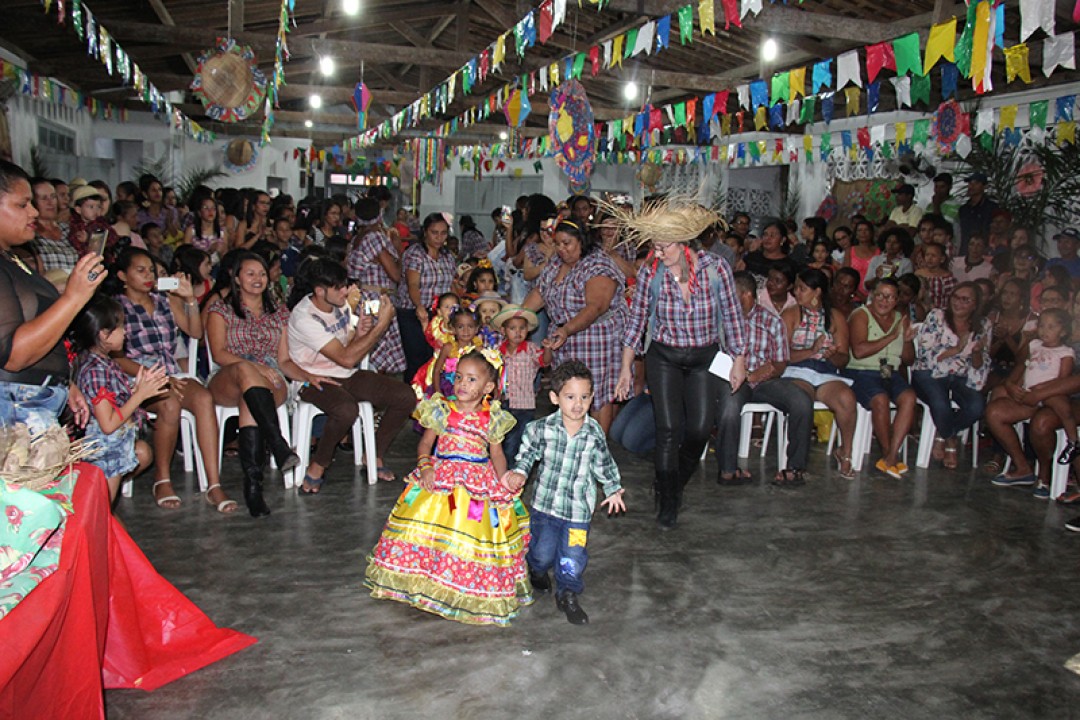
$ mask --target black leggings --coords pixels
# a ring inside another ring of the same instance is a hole
[[[702,452],[708,440],[714,421],[719,378],[709,372],[709,367],[718,349],[716,345],[702,347],[678,348],[653,342],[645,356],[646,374],[653,401],[656,429],[655,467],[658,477],[678,478],[683,485],[696,470]]]
[[[412,382],[414,376],[421,366],[433,357],[432,348],[424,336],[424,329],[416,315],[415,309],[397,308],[397,317],[401,338],[403,351],[406,359],[406,366],[404,374],[404,380],[407,384]]]

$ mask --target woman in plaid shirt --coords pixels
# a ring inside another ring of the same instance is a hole
[[[628,322],[623,337],[622,358],[616,397],[622,399],[629,397],[632,386],[632,363],[637,352],[645,352],[646,373],[653,398],[656,425],[655,484],[659,510],[657,520],[662,529],[674,528],[684,485],[696,470],[713,425],[720,380],[708,370],[722,343],[725,352],[735,359],[729,378],[732,392],[737,391],[746,377],[746,321],[735,292],[730,266],[718,257],[690,246],[720,218],[714,212],[697,205],[676,206],[661,203],[649,206],[636,216],[627,211],[615,212],[630,238],[639,244],[652,243],[652,251],[638,273]]]
[[[416,372],[430,357],[430,347],[424,337],[424,331],[429,319],[428,309],[437,297],[450,291],[455,278],[457,266],[453,255],[446,246],[450,225],[440,213],[431,213],[424,219],[421,242],[411,245],[402,255],[402,280],[394,300],[397,311],[397,319],[406,360],[405,377],[408,381],[415,376]]]
[[[378,301],[381,294],[393,295],[401,279],[402,272],[399,253],[382,225],[379,202],[373,198],[361,198],[355,202],[356,219],[358,224],[357,237],[351,244],[347,261],[348,277],[360,286],[363,301]],[[396,317],[371,353],[371,366],[378,371],[393,374],[405,371],[406,363],[399,326]]]

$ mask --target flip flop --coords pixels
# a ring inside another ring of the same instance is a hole
[[[305,474],[302,484],[298,489],[298,493],[306,495],[314,495],[320,493],[322,484],[325,482],[325,477],[314,478],[309,475]]]
[[[380,481],[392,482],[397,480],[396,474],[386,466],[379,466],[377,469],[377,476]]]

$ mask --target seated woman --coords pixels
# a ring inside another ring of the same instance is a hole
[[[886,277],[898,278],[914,271],[913,264],[909,258],[914,248],[914,242],[906,231],[898,227],[890,227],[881,233],[878,243],[882,253],[872,258],[867,270],[868,278],[875,279]]]
[[[799,273],[794,289],[797,306],[789,308],[782,314],[790,346],[790,360],[781,377],[792,381],[813,400],[822,402],[834,413],[841,441],[834,451],[840,476],[846,479],[854,479],[851,456],[856,418],[855,397],[850,387],[851,381],[841,376],[839,371],[848,363],[848,325],[843,313],[831,306],[828,279],[821,270],[807,269]]]
[[[792,288],[795,282],[797,272],[795,263],[790,260],[783,260],[774,264],[768,271],[765,284],[757,292],[756,303],[778,315],[782,314],[784,310],[797,304],[791,293]]]
[[[990,361],[987,352],[992,332],[990,323],[981,312],[981,293],[976,282],[963,282],[953,291],[948,309],[931,311],[917,333],[915,347],[916,357],[912,375],[912,384],[919,399],[926,403],[937,431],[931,458],[942,463],[948,470],[957,468],[958,434],[968,429],[981,418],[985,405],[982,388],[989,373]],[[954,401],[958,409],[951,408]]]
[[[909,319],[897,309],[899,286],[893,278],[881,278],[870,282],[868,303],[853,312],[849,321],[851,358],[845,371],[854,383],[854,392],[860,404],[871,412],[874,433],[882,447],[882,457],[875,466],[878,470],[898,480],[909,468],[899,460],[898,453],[913,423],[916,397],[909,385],[901,365],[910,365],[914,360],[914,330]],[[890,400],[896,404],[896,417],[891,416]]]
[[[189,279],[184,275],[178,275],[179,287],[165,294],[156,292],[157,277],[153,260],[146,250],[130,247],[120,253],[114,268],[123,291],[117,297],[124,309],[126,342],[124,353],[115,359],[125,372],[136,378],[141,367],[164,366],[170,378],[170,391],[146,406],[149,411],[156,414],[153,435],[155,466],[154,500],[160,507],[175,509],[182,503],[171,486],[170,472],[178,435],[181,409],[191,411],[195,417],[197,439],[202,453],[208,486],[205,499],[221,513],[236,511],[236,502],[230,500],[220,486],[218,451],[218,427],[212,394],[195,379],[183,377],[175,353],[178,330],[193,338],[203,337],[203,325]]]
[[[263,466],[267,444],[283,474],[299,464],[299,459],[282,435],[276,408],[287,398],[287,386],[284,375],[291,379],[305,380],[306,376],[289,358],[285,329],[289,318],[288,308],[275,302],[269,283],[269,271],[265,260],[255,252],[243,251],[239,256],[228,299],[214,301],[207,309],[207,340],[213,359],[221,367],[209,380],[208,386],[218,405],[239,408],[239,457],[243,473],[244,498],[252,517],[269,515],[270,511],[262,497]]]

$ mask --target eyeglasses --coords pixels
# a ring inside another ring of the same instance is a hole
[[[972,296],[966,295],[953,295],[952,299],[958,302],[967,303],[974,303],[976,299]]]

